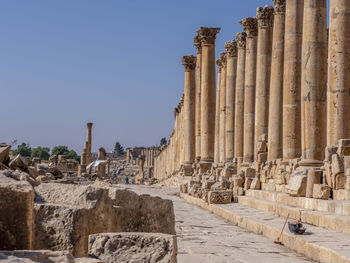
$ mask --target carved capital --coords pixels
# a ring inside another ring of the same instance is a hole
[[[275,14],[284,14],[286,10],[286,0],[273,0],[274,4],[274,8]]]
[[[194,38],[193,36],[194,45],[197,49],[197,53],[201,53],[202,49],[202,46],[200,36],[197,34]]]
[[[271,27],[273,26],[273,22],[274,8],[271,6],[266,6],[262,7],[258,7],[257,10],[258,26],[261,27]]]
[[[201,27],[197,32],[200,38],[202,44],[215,44],[216,36],[219,32],[220,32],[221,28],[215,28]]]
[[[219,72],[223,71],[222,70],[223,65],[222,64],[221,58],[219,59],[217,59],[216,62],[218,69]]]
[[[243,50],[246,46],[246,40],[247,34],[244,32],[240,32],[236,34],[237,46],[237,48],[242,48]]]
[[[227,56],[233,57],[237,57],[237,42],[235,40],[231,40],[231,41],[225,43],[225,47]]]
[[[182,64],[184,67],[186,72],[187,71],[195,70],[196,66],[196,57],[192,55],[187,55],[189,56],[183,56],[182,59]]]
[[[249,17],[240,21],[240,23],[243,27],[243,28],[247,35],[247,37],[253,37],[257,36],[258,32],[258,23],[257,18],[253,17]]]
[[[227,60],[226,56],[226,52],[222,52],[221,54],[220,52],[220,57],[221,63],[223,68],[226,67],[227,63],[226,65]]]

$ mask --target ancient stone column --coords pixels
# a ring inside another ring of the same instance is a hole
[[[339,139],[350,139],[350,0],[330,0],[330,16],[329,39],[329,55],[328,70],[327,115],[327,145],[337,145]]]
[[[196,57],[192,55],[188,56],[184,56],[182,59],[182,63],[184,67],[185,71],[185,78],[184,101],[184,147],[185,151],[184,162],[184,170],[185,176],[190,176],[192,173],[192,165],[195,160],[195,96],[195,81]]]
[[[234,155],[237,161],[239,167],[243,160],[243,152],[244,130],[244,99],[245,79],[246,45],[246,32],[241,32],[236,34],[237,46],[237,66],[236,87],[236,91],[235,95],[236,99],[235,104],[235,131],[234,133],[235,137],[234,146],[235,148]]]
[[[196,73],[196,88],[195,109],[195,134],[196,138],[195,145],[195,156],[197,161],[200,161],[201,147],[201,70],[202,52],[202,48],[201,41],[199,35],[196,35],[193,40],[197,50],[197,54]]]
[[[87,151],[87,164],[91,163],[92,161],[92,129],[93,123],[87,123],[87,136],[86,140],[88,144],[86,145],[88,146]]]
[[[269,109],[268,142],[268,160],[272,160],[282,158],[282,127],[283,113],[283,96],[284,52],[285,23],[285,0],[274,0],[274,22],[273,33],[272,50],[271,69],[270,90]]]
[[[255,156],[255,160],[257,160],[257,155],[258,153],[257,146],[259,139],[263,134],[267,135],[268,131],[268,121],[269,99],[270,78],[271,70],[272,35],[273,15],[273,7],[269,6],[261,7],[257,8],[258,28],[257,53],[256,91],[255,104],[255,138],[254,142]]]
[[[210,168],[214,158],[214,140],[215,136],[213,127],[215,122],[215,84],[216,84],[215,77],[215,42],[217,33],[220,31],[220,28],[211,28],[201,27],[198,33],[202,42],[202,56],[201,93],[201,162],[201,172],[205,172]]]
[[[232,162],[234,155],[234,133],[235,127],[234,129],[235,121],[235,99],[236,83],[237,61],[237,44],[235,40],[225,43],[225,47],[227,56],[226,77],[226,137],[226,144],[225,142],[226,147],[225,154],[226,154],[225,159],[226,162]]]
[[[283,96],[283,159],[287,160],[301,157],[301,68],[303,24],[303,14],[304,0],[286,0],[285,38],[284,65]]]
[[[215,164],[219,163],[220,155],[220,142],[219,144],[220,136],[220,96],[221,82],[222,66],[221,59],[218,59],[216,62],[218,70],[217,76],[217,80],[216,99],[215,120],[215,133],[214,152],[214,162]]]
[[[256,18],[249,17],[251,18],[246,18],[241,21],[240,22],[247,34],[246,43],[246,56],[245,79],[244,106],[244,163],[248,163],[254,161],[254,144],[255,102],[256,73],[257,61],[257,45],[258,23]]]
[[[220,165],[224,165],[225,160],[226,140],[226,61],[227,63],[226,57],[226,53],[220,53],[220,58],[222,66],[221,77],[220,96],[219,101],[220,99],[220,117],[219,121],[220,125],[219,132],[219,153],[220,151],[219,160]]]
[[[326,105],[327,71],[327,11],[326,0],[304,0],[304,13],[302,51],[302,129],[302,149],[303,165],[316,165],[321,163],[324,159],[324,149],[326,145]]]

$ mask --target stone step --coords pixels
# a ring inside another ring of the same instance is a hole
[[[317,262],[326,263],[350,263],[350,239],[348,235],[331,230],[306,224],[307,232],[303,235],[295,235],[289,232],[288,226],[284,229],[281,240],[284,246],[297,252]],[[245,205],[237,203],[223,204],[225,205],[215,204],[208,204],[201,199],[195,198],[186,194],[181,193],[181,197],[190,203],[201,207],[210,211],[215,214],[224,218],[233,224],[253,232],[270,238],[272,243],[279,236],[284,223],[285,219],[268,212],[261,211]]]
[[[307,209],[322,212],[327,212],[333,214],[339,215],[350,216],[350,201],[325,200],[317,199],[302,197],[294,197],[290,196],[285,193],[281,192],[277,192],[262,190],[248,190],[245,195],[251,197],[268,201],[275,202],[294,207],[303,209]]]
[[[298,220],[304,223],[328,229],[344,233],[350,235],[350,216],[342,216],[326,212],[314,211],[312,210],[289,206],[281,203],[268,201],[254,198],[249,196],[239,196],[237,201],[241,204],[246,205],[259,210],[275,214],[277,216],[286,218],[288,214],[291,219]]]

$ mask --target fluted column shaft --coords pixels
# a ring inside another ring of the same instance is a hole
[[[257,144],[261,135],[267,135],[268,131],[268,121],[269,99],[270,80],[271,68],[272,37],[273,9],[271,6],[259,7],[257,11],[258,23],[258,30],[257,53],[257,67],[255,107],[255,125],[254,154],[256,160],[257,158]]]
[[[327,130],[327,145],[336,145],[339,139],[350,139],[350,0],[330,0],[330,16],[329,39],[329,55],[328,72],[327,113],[328,117]]]
[[[273,36],[272,49],[271,72],[270,88],[269,111],[268,141],[268,160],[272,160],[282,158],[282,145],[283,147],[282,138],[283,102],[283,85],[284,63],[284,48],[285,26],[285,0],[274,0],[275,5],[274,8],[274,21]]]
[[[287,160],[301,157],[301,69],[302,47],[303,23],[303,14],[304,0],[286,0],[285,36],[284,67],[283,94],[283,159]]]
[[[184,162],[185,165],[190,165],[191,168],[195,160],[195,96],[195,81],[196,56],[185,56],[181,59],[185,69],[185,78],[184,101],[184,147],[185,151]]]
[[[236,88],[237,58],[237,46],[236,41],[232,40],[232,41],[225,43],[226,53],[227,54],[226,71],[226,125],[225,123],[226,129],[226,140],[225,147],[226,145],[225,156],[225,162],[232,162],[234,155],[234,141],[235,109],[235,92]]]
[[[215,87],[216,83],[215,79],[216,75],[215,64],[215,43],[216,35],[219,31],[219,28],[201,28],[198,32],[200,36],[202,43],[202,64],[201,87],[201,164],[209,164],[213,162],[214,158],[214,144],[215,136],[213,127],[215,122],[215,106],[216,100]]]
[[[196,83],[195,114],[195,134],[196,138],[195,145],[195,156],[197,160],[200,160],[201,148],[201,71],[202,51],[201,42],[199,36],[197,35],[194,39],[195,45],[197,49],[197,54],[196,75]]]
[[[86,137],[87,145],[87,163],[88,165],[91,161],[92,163],[92,129],[93,123],[87,123],[87,139]]]
[[[246,60],[245,81],[244,104],[244,163],[254,162],[254,140],[255,106],[255,96],[256,78],[257,56],[257,22],[256,18],[247,18],[241,21],[241,23],[247,34],[246,45]]]
[[[237,163],[241,164],[243,160],[243,152],[244,130],[244,99],[245,81],[246,45],[246,32],[241,32],[236,35],[237,43],[237,75],[236,80],[235,113],[235,133],[234,131],[235,139],[234,146],[235,148],[234,155],[237,159]]]
[[[219,163],[222,164],[225,162],[226,138],[226,68],[227,70],[226,63],[226,55],[225,53],[221,53],[221,60],[222,66],[221,77],[220,96],[219,101],[220,99],[220,117],[219,121],[220,125],[219,130]]]
[[[216,62],[216,63],[218,67],[217,80],[216,99],[215,119],[215,134],[214,153],[214,163],[219,163],[220,155],[220,146],[219,142],[220,136],[220,97],[221,79],[222,67],[221,61],[219,58]]]
[[[327,11],[326,0],[304,0],[304,13],[302,51],[302,152],[303,158],[305,165],[317,163],[324,159],[324,148],[326,144],[326,99],[327,65]]]

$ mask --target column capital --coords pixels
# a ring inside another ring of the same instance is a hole
[[[275,14],[284,14],[286,10],[286,0],[273,0],[274,4],[274,10]]]
[[[218,66],[218,71],[221,72],[222,70],[223,65],[221,59],[222,58],[220,58],[216,60],[217,68]]]
[[[240,23],[243,27],[243,28],[246,33],[248,38],[257,36],[258,32],[258,22],[256,17],[249,17],[240,21]]]
[[[201,42],[202,45],[211,44],[215,44],[216,36],[219,32],[220,32],[221,28],[215,28],[201,27],[197,32],[200,38]]]
[[[237,44],[236,39],[235,41],[234,39],[230,41],[225,43],[225,47],[227,56],[233,57],[237,57]]]
[[[87,127],[90,128],[92,128],[93,124],[94,123],[89,122],[88,124],[87,122]]]
[[[186,56],[183,56],[182,59],[182,65],[184,66],[185,70],[186,71],[190,71],[195,70],[196,66],[196,56],[190,55]]]
[[[226,65],[227,60],[226,55],[227,55],[226,52],[221,52],[220,54],[220,58],[222,66],[222,68],[226,67],[227,63]]]
[[[261,28],[268,27],[272,27],[273,25],[273,20],[274,8],[271,6],[267,6],[269,5],[262,7],[258,7],[257,10],[258,26]]]
[[[197,35],[193,37],[194,45],[196,47],[197,51],[197,53],[201,53],[202,49],[202,45],[200,36],[199,35],[198,33]]]
[[[247,35],[246,32],[240,32],[236,34],[237,46],[238,49],[245,49],[246,45],[246,39]]]

